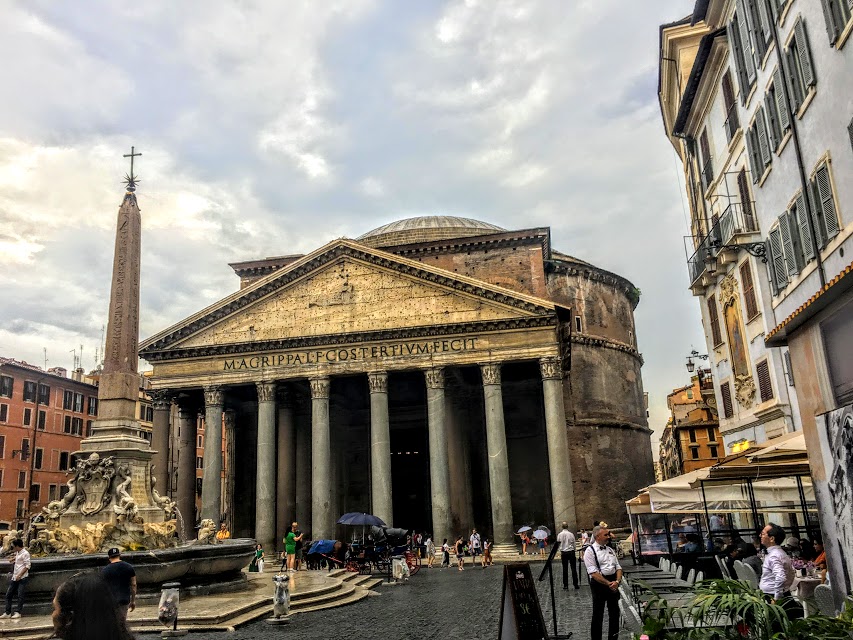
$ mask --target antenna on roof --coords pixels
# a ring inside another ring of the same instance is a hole
[[[47,370],[48,360],[47,355],[47,351],[46,347],[43,347],[44,357],[44,367],[45,371]]]

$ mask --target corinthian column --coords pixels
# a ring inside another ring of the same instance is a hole
[[[312,403],[312,525],[311,537],[315,540],[332,538],[334,534],[335,518],[332,509],[331,455],[329,409],[330,381],[328,377],[310,379]]]
[[[449,466],[448,460],[446,406],[444,372],[442,368],[433,368],[425,371],[427,392],[428,432],[429,451],[430,487],[431,492],[433,540],[451,539],[450,523]]]
[[[256,383],[258,398],[258,426],[257,449],[255,539],[267,549],[274,549],[275,527],[276,520],[275,509],[276,470],[275,449],[276,444],[275,423],[275,382],[263,381]]]
[[[196,408],[185,403],[181,403],[179,411],[179,423],[177,491],[177,506],[181,519],[182,528],[181,535],[186,540],[194,540],[195,514],[196,454],[197,416]]]
[[[296,437],[292,399],[286,388],[280,386],[278,409],[276,504],[276,543],[280,544],[290,527],[290,523],[296,519]]]
[[[484,392],[488,463],[493,531],[495,543],[495,551],[499,553],[516,552],[513,535],[511,498],[507,449],[502,397],[500,364],[496,363],[481,364]]]
[[[221,386],[209,386],[204,388],[205,410],[204,467],[204,473],[202,481],[201,511],[201,519],[210,519],[218,524],[222,514],[221,491],[221,480],[223,464],[222,457],[222,432],[223,392]]]
[[[169,475],[170,421],[173,395],[167,389],[149,392],[153,402],[153,422],[152,447],[155,451],[152,461],[155,481],[155,487],[159,494],[168,497],[170,488]]]
[[[548,357],[540,359],[540,369],[542,374],[548,456],[555,528],[556,531],[562,521],[569,522],[571,530],[576,530],[577,526],[571,469],[570,465],[562,382],[563,378],[562,365],[559,357]]]
[[[388,401],[388,381],[386,372],[368,373],[370,393],[370,408],[371,428],[370,432],[371,454],[371,486],[372,510],[373,514],[380,518],[390,527],[392,526],[393,502],[392,504],[390,435]]]
[[[235,431],[236,415],[233,410],[224,411],[224,427],[226,451],[225,458],[226,481],[225,484],[225,508],[227,515],[227,528],[234,534],[234,520],[235,498],[234,494],[235,482],[235,469],[236,447]]]

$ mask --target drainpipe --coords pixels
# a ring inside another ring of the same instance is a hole
[[[812,245],[813,253],[815,255],[821,290],[826,284],[825,272],[815,231],[813,215],[807,180],[803,161],[797,124],[797,117],[795,113],[791,113],[791,104],[787,81],[788,75],[786,70],[782,53],[782,43],[777,20],[773,19],[774,13],[770,0],[763,0],[765,4],[765,9],[770,17],[773,26],[777,61],[783,77],[782,88],[784,99],[785,107],[790,115],[792,137],[795,151],[807,215],[807,219]]]
[[[673,133],[674,136],[684,141],[686,150],[688,157],[688,166],[689,178],[691,182],[691,188],[695,187],[696,181],[694,171],[695,147],[696,142],[694,138],[687,134],[679,134]],[[703,193],[700,193],[698,199],[701,203],[703,213],[706,225],[706,235],[710,234],[711,226]],[[701,185],[701,181],[698,183]]]

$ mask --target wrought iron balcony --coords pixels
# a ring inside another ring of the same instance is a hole
[[[691,286],[695,286],[697,282],[706,272],[709,262],[715,262],[716,257],[721,250],[741,246],[751,254],[763,258],[764,252],[764,244],[753,242],[748,238],[744,238],[745,234],[749,234],[758,232],[754,214],[753,202],[731,203],[725,210],[720,218],[712,227],[709,234],[699,242],[694,253],[688,260],[688,268]]]

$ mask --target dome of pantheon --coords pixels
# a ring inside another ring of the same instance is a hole
[[[357,238],[358,241],[369,246],[378,247],[424,242],[505,232],[505,229],[496,225],[469,218],[450,216],[420,216],[400,220],[381,226],[370,231]]]

